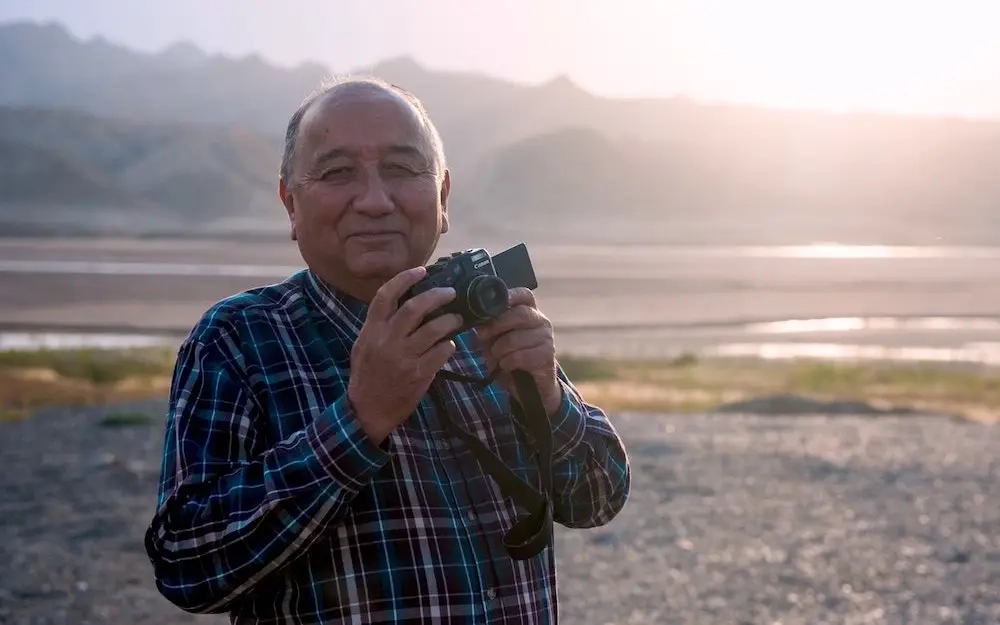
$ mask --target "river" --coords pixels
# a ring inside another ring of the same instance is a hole
[[[651,356],[689,352],[770,357],[883,358],[1000,363],[1000,248],[856,246],[826,244],[762,247],[689,247],[534,245],[527,241],[540,282],[538,297],[542,310],[554,320],[560,349],[582,353]],[[176,343],[211,302],[237,291],[279,280],[303,265],[292,242],[260,242],[99,239],[0,239],[0,349],[87,346],[101,347]],[[486,247],[495,253],[512,242],[494,242]],[[468,241],[456,241],[444,251],[470,246]]]

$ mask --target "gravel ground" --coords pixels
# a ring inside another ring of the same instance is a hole
[[[619,518],[606,528],[558,534],[562,622],[583,625],[614,623],[848,624],[1000,623],[1000,428],[929,417],[761,417],[730,415],[687,416],[624,414],[615,419],[629,447],[634,469],[633,497]],[[155,493],[161,425],[117,428],[99,427],[102,409],[68,411],[53,410],[21,423],[0,423],[0,623],[182,624],[227,622],[223,617],[194,617],[172,607],[156,593],[141,542]],[[160,416],[163,404],[129,406]]]

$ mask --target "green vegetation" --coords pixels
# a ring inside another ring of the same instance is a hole
[[[100,385],[112,384],[131,377],[169,374],[174,364],[175,350],[163,348],[116,350],[83,349],[75,350],[48,350],[0,352],[0,370],[8,369],[48,369],[62,377],[91,382]]]
[[[724,403],[775,394],[793,394],[821,400],[859,400],[880,407],[906,407],[944,412],[982,421],[1000,421],[1000,369],[939,364],[906,364],[879,362],[837,363],[810,360],[792,361],[770,361],[750,359],[702,359],[686,354],[667,360],[619,360],[561,355],[560,364],[588,400],[609,410],[704,411]],[[31,351],[0,353],[0,420],[25,418],[42,406],[100,404],[167,396],[176,355],[173,349]],[[110,428],[148,424],[148,416],[135,413],[111,414],[102,425]]]
[[[146,414],[138,412],[117,412],[106,415],[100,422],[101,427],[116,428],[150,425],[153,421],[152,418]]]
[[[984,421],[1000,421],[1000,370],[995,368],[931,363],[894,363],[886,362],[838,363],[810,360],[771,361],[754,359],[700,359],[688,354],[669,360],[614,360],[573,357],[560,358],[564,368],[588,400],[610,409],[693,411],[707,410],[724,403],[775,394],[791,394],[827,401],[849,400],[864,401],[881,408],[896,407],[938,411]]]
[[[121,350],[48,350],[0,352],[0,420],[25,419],[34,409],[55,405],[92,405],[167,396],[174,364],[175,350],[163,348],[145,348]]]

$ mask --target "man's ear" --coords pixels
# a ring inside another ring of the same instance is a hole
[[[449,229],[448,202],[450,195],[451,182],[450,177],[450,171],[446,169],[444,172],[440,195],[440,202],[442,213],[441,235],[447,233]]]
[[[283,178],[279,178],[278,193],[280,200],[285,207],[289,218],[290,226],[290,237],[293,241],[297,240],[297,236],[295,228],[295,211],[293,195],[290,189]]]

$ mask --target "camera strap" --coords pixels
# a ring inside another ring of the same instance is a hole
[[[553,533],[552,484],[552,457],[553,445],[551,427],[540,393],[532,376],[526,372],[517,370],[511,373],[521,402],[521,409],[515,408],[512,401],[512,415],[518,425],[529,437],[536,452],[540,482],[537,489],[518,476],[481,440],[452,421],[437,393],[432,394],[439,417],[447,431],[467,444],[485,471],[490,474],[504,496],[512,499],[516,505],[528,511],[508,531],[503,538],[504,545],[511,557],[516,560],[530,559],[540,553],[550,544]],[[484,388],[494,381],[497,371],[484,378],[465,376],[447,371],[440,371],[437,375],[442,379],[473,384],[476,388]]]

